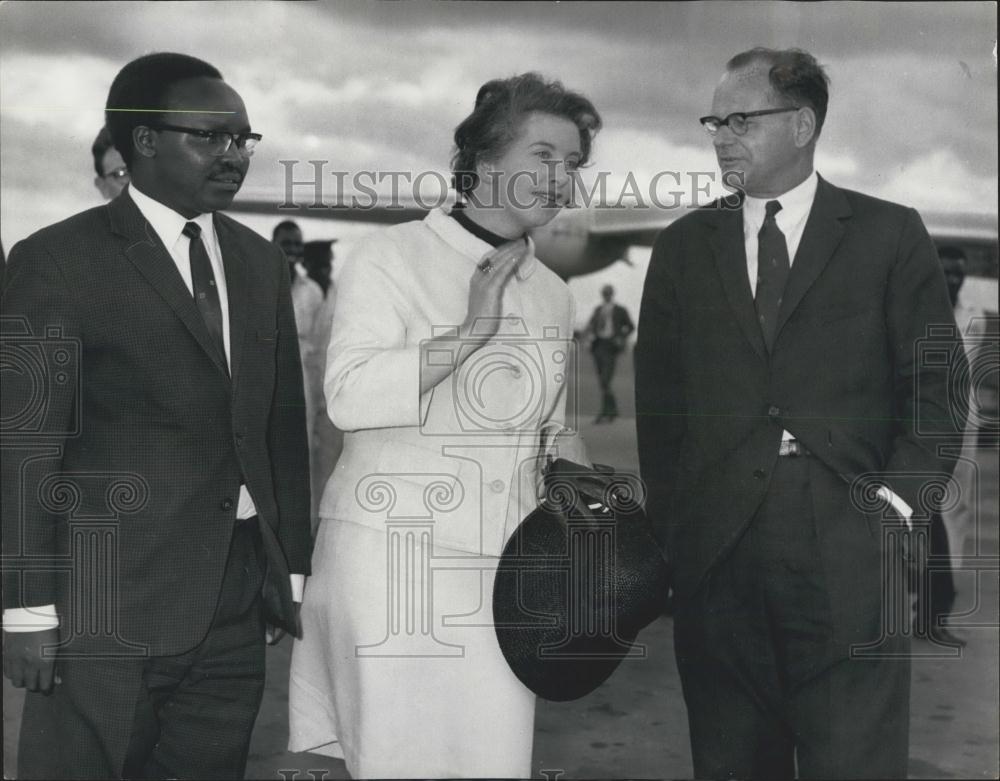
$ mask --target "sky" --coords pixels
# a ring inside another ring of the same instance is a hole
[[[88,148],[101,124],[108,86],[122,65],[145,52],[171,50],[194,54],[214,64],[245,99],[254,130],[264,134],[245,186],[246,192],[280,192],[285,170],[278,160],[323,160],[327,171],[448,171],[453,129],[471,109],[479,86],[489,79],[535,70],[589,96],[605,124],[597,139],[590,176],[606,170],[613,186],[630,173],[641,183],[663,170],[717,172],[710,142],[696,119],[709,112],[713,89],[729,56],[756,45],[806,48],[826,66],[831,79],[831,105],[817,153],[817,170],[834,183],[925,209],[997,213],[996,4],[991,2],[892,3],[696,2],[685,3],[297,2],[7,2],[0,3],[0,235],[5,249],[38,228],[100,203]],[[368,229],[355,224],[307,222],[306,239],[342,237],[341,252]],[[631,290],[644,260],[639,249],[635,267],[622,264],[584,283],[588,296],[610,274]],[[272,220],[250,218],[251,226],[265,232]]]

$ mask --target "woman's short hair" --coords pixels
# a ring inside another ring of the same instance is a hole
[[[142,56],[126,64],[116,76],[110,88],[106,105],[106,124],[114,144],[127,166],[131,168],[133,157],[132,131],[137,127],[161,120],[167,93],[172,84],[189,79],[203,77],[222,79],[222,75],[215,67],[197,58],[179,53],[163,52]]]
[[[579,93],[568,90],[558,81],[549,81],[536,73],[530,72],[509,78],[492,80],[483,85],[478,92],[473,112],[460,123],[454,134],[455,149],[451,163],[454,187],[461,196],[474,189],[478,183],[476,168],[480,162],[494,160],[501,156],[516,136],[522,120],[528,113],[539,112],[567,119],[575,124],[580,133],[581,165],[588,162],[594,136],[602,126],[601,118],[591,101]]]

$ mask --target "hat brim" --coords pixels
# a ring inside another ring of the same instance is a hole
[[[668,586],[666,565],[641,512],[583,523],[567,522],[559,515],[539,507],[523,521],[506,545],[497,570],[493,595],[494,622],[498,641],[509,666],[522,683],[542,699],[567,702],[587,695],[606,681],[625,658],[643,656],[645,651],[632,645],[639,631],[657,616]]]

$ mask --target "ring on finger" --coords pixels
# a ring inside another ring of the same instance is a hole
[[[486,274],[490,274],[494,269],[492,262],[488,259],[479,264],[479,270]]]

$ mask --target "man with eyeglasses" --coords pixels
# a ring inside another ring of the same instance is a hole
[[[828,79],[822,67],[806,51],[755,49],[731,58],[714,94],[711,115],[701,119],[714,144],[724,183],[737,193],[684,216],[662,232],[656,241],[645,284],[635,353],[638,446],[649,512],[673,569],[676,653],[688,714],[696,778],[906,778],[908,757],[909,631],[897,621],[910,614],[902,560],[918,548],[934,486],[947,480],[955,459],[938,444],[959,441],[963,414],[949,409],[947,383],[963,370],[961,350],[948,350],[948,335],[936,337],[946,361],[922,360],[920,346],[935,326],[953,326],[951,306],[934,247],[916,211],[840,188],[816,175],[813,156],[828,110]]]
[[[109,132],[106,126],[102,126],[92,145],[91,149],[96,175],[94,182],[95,186],[103,197],[107,200],[113,199],[122,192],[129,181],[129,173],[122,157],[114,146]]]
[[[159,53],[138,58],[121,69],[109,91],[105,122],[132,179],[125,192],[110,202],[40,231],[12,248],[3,296],[4,314],[20,320],[23,350],[43,364],[42,374],[2,372],[3,433],[4,671],[14,685],[28,688],[19,744],[19,778],[242,778],[254,721],[263,691],[265,638],[298,631],[298,603],[310,556],[310,494],[302,377],[287,265],[279,249],[222,213],[241,186],[260,135],[252,132],[244,103],[213,66],[185,54]]]

